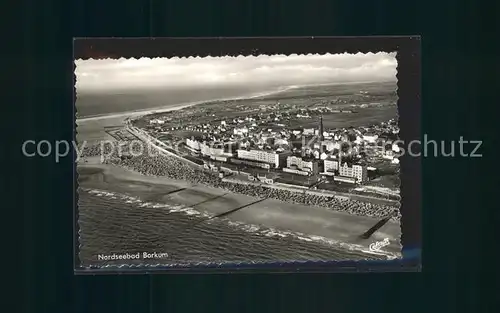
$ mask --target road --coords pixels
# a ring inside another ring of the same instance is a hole
[[[295,192],[305,193],[315,195],[323,196],[327,195],[339,197],[344,197],[353,200],[364,202],[368,202],[372,203],[375,202],[379,204],[391,206],[395,206],[400,203],[397,201],[378,198],[377,197],[361,195],[323,190],[312,190],[297,188],[282,185],[272,184],[265,184],[247,181],[243,181],[235,179],[228,178],[224,178],[223,181],[242,184],[248,184],[258,186],[265,186],[270,188],[279,189]]]

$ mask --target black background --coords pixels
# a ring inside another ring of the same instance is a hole
[[[480,11],[472,4],[431,1],[421,2],[411,1],[323,1],[319,4],[307,1],[156,1],[149,2],[80,0],[76,1],[43,1],[27,3],[21,17],[12,26],[15,54],[3,52],[6,68],[13,68],[16,75],[10,76],[5,101],[7,142],[15,145],[4,154],[11,165],[4,168],[5,213],[14,213],[22,228],[11,228],[11,219],[5,218],[7,230],[13,229],[6,241],[21,239],[22,252],[10,253],[6,260],[19,269],[6,272],[15,275],[15,286],[20,285],[20,299],[14,304],[23,312],[230,312],[364,312],[371,311],[394,312],[479,312],[494,311],[488,304],[496,293],[495,276],[497,261],[492,253],[498,245],[485,222],[495,220],[486,209],[495,205],[486,198],[494,193],[497,168],[479,166],[494,155],[491,149],[496,119],[488,110],[498,104],[485,96],[495,88],[483,88],[495,81],[493,61],[499,53],[489,34],[493,24],[488,24],[487,17],[493,10]],[[422,34],[422,131],[434,140],[458,140],[459,136],[472,140],[483,140],[483,158],[427,158],[423,160],[423,273],[351,274],[210,275],[122,276],[73,276],[72,247],[72,209],[73,197],[71,160],[67,158],[56,164],[52,158],[23,158],[19,147],[24,140],[71,140],[74,123],[72,108],[72,73],[67,72],[72,53],[72,37],[101,36],[278,36],[410,35]]]

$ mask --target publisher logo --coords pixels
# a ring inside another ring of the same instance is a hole
[[[382,241],[380,241],[370,244],[369,249],[371,251],[376,252],[381,251],[382,248],[389,245],[390,243],[388,238],[386,238]]]

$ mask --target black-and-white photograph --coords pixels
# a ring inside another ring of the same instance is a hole
[[[326,261],[392,260],[401,258],[399,133],[396,52],[196,57],[75,59],[76,152],[78,179],[78,257],[81,268],[97,268],[127,265],[144,266],[186,267],[207,264],[248,264]]]

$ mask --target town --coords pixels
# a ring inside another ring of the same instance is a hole
[[[274,104],[248,105],[244,102],[218,103],[216,107],[210,105],[145,116],[129,123],[143,130],[170,151],[207,170],[216,173],[221,178],[243,181],[256,181],[260,183],[316,189],[344,191],[362,190],[359,186],[365,185],[380,175],[381,167],[390,168],[394,174],[398,169],[398,158],[399,146],[394,142],[398,139],[399,127],[395,118],[367,126],[336,128],[331,129],[324,126],[324,119],[334,120],[342,116],[359,114],[358,110],[377,107],[384,105],[376,102],[364,104],[354,109],[346,109],[346,101],[319,101],[314,105],[303,106],[282,104],[278,99]],[[381,186],[394,189],[399,186]],[[334,106],[340,102],[340,108]]]

